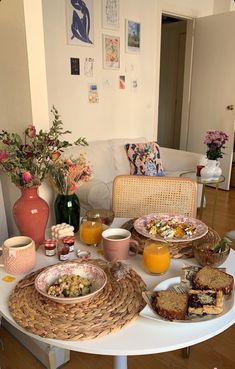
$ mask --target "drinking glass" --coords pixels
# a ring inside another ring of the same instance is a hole
[[[84,243],[89,246],[96,246],[101,242],[102,236],[103,226],[102,228],[102,223],[99,218],[95,219],[91,219],[87,217],[83,217],[81,221],[80,228],[80,240]]]
[[[146,243],[146,244],[144,248],[143,257],[144,265],[148,272],[152,274],[158,275],[163,274],[169,269],[170,263],[170,252],[167,243],[151,240]]]

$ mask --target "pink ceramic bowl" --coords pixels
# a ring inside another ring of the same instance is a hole
[[[90,263],[84,263],[71,262],[67,263],[60,263],[49,267],[44,270],[39,274],[35,280],[35,287],[39,293],[48,298],[56,302],[66,304],[78,303],[92,298],[103,289],[107,282],[107,277],[105,272],[100,268]],[[58,297],[52,296],[47,293],[48,287],[54,283],[59,277],[66,274],[69,275],[74,274],[84,278],[88,278],[92,284],[91,291],[92,292],[84,296],[72,297]]]

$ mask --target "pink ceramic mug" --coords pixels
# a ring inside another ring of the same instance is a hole
[[[109,261],[120,260],[126,260],[130,254],[130,243],[134,243],[136,247],[136,251],[134,255],[138,253],[138,249],[139,243],[131,238],[131,233],[127,230],[120,228],[111,228],[102,232],[102,236],[103,246],[104,257]]]
[[[12,274],[20,274],[29,272],[35,265],[36,261],[35,243],[30,237],[22,236],[16,236],[5,240],[3,244],[0,248],[2,251],[3,264],[0,264],[0,267],[4,267],[6,272]]]

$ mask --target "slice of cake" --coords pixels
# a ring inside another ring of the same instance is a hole
[[[210,266],[205,266],[196,273],[193,279],[194,288],[196,289],[205,290],[214,290],[218,291],[220,290],[225,294],[230,294],[232,291],[234,283],[234,277],[218,269],[214,268]]]
[[[170,290],[165,290],[161,291],[158,291],[153,302],[153,309],[161,316],[169,320],[183,320],[186,318],[188,306],[188,294],[186,293],[178,293],[174,291]]]
[[[222,313],[223,309],[223,293],[220,289],[220,291],[210,290],[189,290],[188,295],[189,293],[188,306],[188,313],[191,314],[203,315],[204,314],[218,314]]]

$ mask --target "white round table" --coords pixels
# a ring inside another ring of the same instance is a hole
[[[140,317],[129,325],[120,330],[118,333],[114,333],[101,338],[85,341],[67,341],[43,338],[32,334],[20,327],[13,319],[8,308],[8,298],[13,288],[24,275],[18,275],[13,282],[5,282],[1,279],[7,274],[0,267],[0,288],[1,292],[0,307],[0,311],[3,317],[11,324],[24,333],[48,344],[75,351],[94,354],[111,355],[115,357],[114,368],[127,368],[127,356],[132,355],[141,355],[161,353],[191,346],[211,338],[226,330],[235,322],[235,305],[224,315],[211,320],[194,323],[190,323],[190,329],[187,323],[172,324],[171,322],[161,321],[155,321],[146,318]],[[146,283],[149,289],[153,289],[159,282],[169,278],[179,276],[183,263],[192,264],[196,265],[194,259],[181,260],[172,260],[169,271],[165,275],[159,276],[152,276],[146,273],[143,267],[141,254],[136,256],[130,256],[127,262],[142,278]],[[43,248],[39,248],[37,252],[37,263],[35,270],[45,266],[57,263],[58,259],[56,256],[50,257],[45,256]],[[231,252],[223,267],[226,267],[226,271],[235,277],[235,253],[232,249]],[[118,227],[127,220],[119,218],[114,220],[112,227]],[[93,257],[101,257],[97,253],[95,248],[89,247]],[[87,250],[87,246],[83,246],[79,244],[78,247]],[[74,254],[69,258],[75,258]]]

